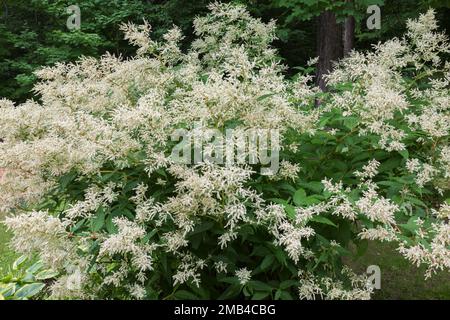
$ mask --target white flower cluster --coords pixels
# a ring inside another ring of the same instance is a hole
[[[84,287],[88,281],[88,277],[84,272],[88,266],[88,261],[83,257],[77,254],[77,250],[82,250],[84,240],[76,238],[67,233],[65,224],[59,219],[50,215],[48,212],[40,211],[33,211],[33,212],[17,216],[7,217],[5,222],[9,229],[14,230],[14,235],[11,242],[15,250],[20,253],[32,256],[37,253],[44,264],[54,270],[59,270],[64,272],[63,276],[53,283],[50,288],[53,298],[67,298],[72,297],[79,298],[86,297]]]
[[[337,281],[327,277],[320,278],[308,272],[299,272],[300,283],[299,290],[299,295],[300,299],[315,300],[315,299],[330,300],[369,300],[373,292],[373,287],[369,284],[365,275],[360,276],[355,274],[348,268],[344,267],[341,272],[344,276],[345,274],[351,283],[353,289],[349,290],[345,289],[344,285],[341,281]]]
[[[370,133],[380,136],[379,145],[388,151],[401,151],[405,149],[405,139],[409,131],[404,128],[408,126],[411,131],[419,130],[425,132],[429,139],[447,137],[450,129],[450,103],[448,91],[449,78],[445,74],[449,64],[444,64],[441,57],[450,51],[450,45],[445,34],[437,31],[438,27],[436,22],[434,10],[430,10],[418,19],[408,21],[406,37],[399,39],[395,39],[376,45],[373,51],[367,53],[353,52],[350,56],[339,63],[335,71],[330,74],[327,79],[330,86],[350,82],[354,84],[353,90],[333,94],[334,106],[343,109],[346,116],[358,116],[360,120],[361,134]],[[423,79],[430,79],[432,84],[431,88],[424,90],[411,89]],[[402,81],[403,71],[407,66],[414,67],[414,72],[411,81]],[[399,124],[406,121],[407,126],[400,127]],[[407,99],[408,95],[414,96],[414,100]]]
[[[235,273],[241,285],[244,285],[248,283],[249,280],[250,282],[251,276],[251,271],[247,270],[247,268],[242,268],[238,270],[237,269]]]

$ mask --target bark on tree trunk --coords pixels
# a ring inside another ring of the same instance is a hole
[[[337,23],[335,13],[328,11],[321,13],[318,19],[317,34],[318,38],[317,43],[317,50],[319,58],[316,77],[317,84],[323,91],[327,90],[325,81],[323,76],[327,74],[331,71],[333,63],[343,57],[343,26]]]
[[[347,18],[346,18],[344,26],[343,43],[343,52],[344,56],[346,56],[353,50],[355,42],[355,25],[356,27],[355,18],[351,16]]]

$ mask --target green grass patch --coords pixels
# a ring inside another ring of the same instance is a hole
[[[367,253],[356,261],[346,261],[356,272],[361,273],[365,272],[368,266],[373,265],[379,266],[381,271],[381,289],[375,291],[374,299],[385,300],[446,300],[450,299],[450,272],[446,271],[438,273],[426,281],[424,275],[427,267],[423,266],[418,268],[414,266],[400,255],[395,249],[395,245],[376,242],[371,242]]]
[[[7,231],[5,225],[1,223],[0,224],[0,275],[4,273],[2,270],[8,270],[14,261],[18,256],[18,255],[13,252],[9,246],[9,242],[11,238],[11,234]]]

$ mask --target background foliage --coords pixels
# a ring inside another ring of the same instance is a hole
[[[40,66],[53,64],[59,61],[73,61],[82,55],[89,56],[98,56],[107,51],[115,53],[130,54],[132,49],[123,39],[117,25],[127,21],[140,22],[144,17],[153,27],[152,37],[157,40],[161,38],[162,34],[174,24],[180,27],[187,36],[184,40],[185,44],[190,43],[192,39],[192,28],[191,23],[195,16],[205,13],[209,0],[188,1],[176,0],[76,0],[0,0],[0,97],[4,97],[17,101],[23,101],[32,96],[31,89],[36,79],[32,72]],[[318,1],[304,0],[249,0],[231,1],[227,0],[221,2],[239,2],[247,5],[253,16],[260,17],[265,21],[276,18],[278,27],[277,34],[279,40],[274,43],[285,62],[290,68],[288,72],[293,75],[296,66],[303,65],[311,57],[315,57],[316,45],[316,17],[324,10],[333,10],[343,16],[351,14],[357,18],[357,48],[368,48],[371,44],[404,33],[404,20],[416,16],[430,6],[438,9],[438,17],[443,28],[450,31],[450,20],[445,18],[450,12],[450,0],[406,0],[402,1],[386,0],[358,0],[351,4],[341,1],[322,0]],[[383,5],[382,29],[378,31],[367,31],[363,19],[366,15],[366,9],[369,4]],[[69,31],[66,27],[67,14],[66,8],[75,3],[80,6],[82,14],[82,26],[80,31]]]

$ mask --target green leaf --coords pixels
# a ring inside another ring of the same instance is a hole
[[[276,93],[269,93],[271,94],[266,94],[259,97],[257,99],[258,103],[260,101],[262,101],[272,96],[276,95]]]
[[[224,277],[217,280],[220,282],[222,282],[230,284],[239,284],[239,282],[237,278],[235,277]]]
[[[28,273],[33,274],[40,270],[43,266],[43,263],[40,261],[37,262],[27,269],[26,270],[25,272]]]
[[[282,290],[287,289],[293,286],[298,286],[298,281],[294,280],[286,280],[282,282],[281,282],[279,286],[280,290],[281,288]]]
[[[8,297],[13,296],[16,290],[16,285],[15,283],[1,284],[0,282],[0,292],[4,297]]]
[[[273,288],[269,285],[264,282],[255,280],[252,280],[248,282],[248,286],[249,286],[255,289],[255,290],[267,292],[272,292]]]
[[[16,292],[14,296],[17,298],[29,298],[34,296],[40,292],[45,286],[45,284],[41,283],[33,283],[31,284],[27,284],[22,287],[18,290]]]
[[[112,220],[113,218],[111,214],[109,215],[108,215],[105,221],[105,225],[108,232],[108,233],[113,234],[117,233],[118,230],[116,225],[114,224]]]
[[[260,256],[260,257],[264,256],[269,255],[271,251],[266,247],[261,245],[255,247],[250,255],[251,256]]]
[[[285,207],[285,210],[289,218],[294,219],[296,216],[295,208],[291,205],[290,204],[286,204],[284,207]]]
[[[408,158],[409,160],[409,151],[405,149],[406,150],[399,151],[399,153],[403,158],[407,160]]]
[[[410,218],[406,224],[399,224],[400,227],[412,233],[413,235],[419,228],[419,227],[416,222],[418,217],[419,216],[414,216]]]
[[[392,187],[397,188],[402,188],[403,186],[403,184],[396,181],[380,181],[376,183],[378,184],[377,185]]]
[[[20,256],[17,260],[15,260],[12,266],[13,271],[14,270],[18,270],[18,269],[27,259],[28,258],[24,255]]]
[[[356,117],[346,117],[344,121],[344,126],[351,130],[355,128],[358,124],[359,123],[359,119]]]
[[[55,278],[59,273],[53,270],[43,270],[37,274],[35,278],[38,280],[45,280],[53,278]]]
[[[69,173],[61,177],[61,179],[59,181],[60,187],[62,190],[66,189],[69,184],[70,183],[75,179],[76,175],[76,173],[72,172],[73,173]]]
[[[174,295],[175,298],[181,300],[198,300],[199,298],[194,294],[186,290],[178,290]]]
[[[229,286],[219,298],[218,296],[218,300],[223,300],[228,299],[237,298],[239,294],[241,291],[241,285],[239,284],[234,284],[230,286]]]
[[[100,207],[97,212],[95,216],[91,221],[91,229],[93,232],[97,232],[101,230],[104,227],[105,223],[105,212],[103,207]]]
[[[321,194],[324,188],[323,184],[321,182],[317,181],[312,181],[307,183],[303,182],[299,183],[299,187],[300,186],[313,192],[317,194]]]
[[[286,253],[285,255],[284,251],[278,248],[274,249],[274,254],[277,259],[278,262],[283,265],[286,266],[287,264]]]
[[[397,168],[400,167],[402,161],[401,158],[391,158],[381,163],[379,170],[379,173],[392,171]]]
[[[262,300],[266,298],[270,295],[270,292],[257,292],[252,296],[252,300]]]
[[[284,291],[281,290],[277,290],[274,297],[274,300],[280,300],[282,292]]]
[[[298,206],[301,206],[306,204],[307,194],[306,196],[306,191],[303,189],[298,189],[295,193],[293,197],[293,199],[294,203]]]
[[[35,277],[33,273],[26,273],[21,280],[23,282],[28,283],[32,283],[36,281]]]
[[[294,300],[294,299],[291,294],[287,291],[282,291],[280,297],[281,300]]]
[[[86,219],[81,219],[81,220],[77,222],[73,228],[71,230],[72,233],[76,233],[78,231],[85,225]]]
[[[207,221],[195,227],[195,229],[187,236],[192,236],[197,234],[202,233],[213,228],[214,224],[214,222],[212,221]]]
[[[308,221],[311,221],[315,222],[332,226],[336,228],[339,227],[329,219],[325,217],[318,215],[314,216]]]
[[[274,262],[275,258],[273,255],[267,255],[263,260],[260,266],[259,266],[262,271],[264,271],[268,269],[272,264]]]

